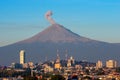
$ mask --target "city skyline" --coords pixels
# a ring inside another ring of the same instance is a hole
[[[0,42],[0,46],[4,46],[9,44],[14,43],[19,41],[30,37],[43,30],[50,25],[48,21],[44,18],[44,14],[49,10],[53,11],[54,14],[53,17],[58,24],[62,24],[64,26],[68,28],[74,32],[82,36],[84,36],[93,39],[107,42],[114,43],[120,43],[120,38],[116,35],[120,34],[119,32],[120,28],[120,22],[119,24],[120,18],[120,10],[119,12],[120,5],[120,1],[118,0],[105,0],[107,1],[101,0],[96,0],[98,1],[90,0],[92,1],[86,0],[74,0],[68,1],[60,0],[62,1],[48,0],[44,1],[40,0],[25,0],[27,1],[21,0],[1,0],[0,3],[0,29],[1,35],[0,33],[1,38]]]

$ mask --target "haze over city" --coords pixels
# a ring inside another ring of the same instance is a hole
[[[1,0],[0,3],[0,46],[4,46],[10,44],[23,40],[32,36],[48,27],[50,25],[49,21],[48,23],[44,17],[44,14],[49,10],[53,11],[54,15],[52,16],[54,20],[58,23],[63,25],[67,28],[80,35],[97,40],[102,41],[113,43],[120,43],[120,36],[119,38],[120,30],[120,22],[119,24],[120,18],[120,1],[118,0],[68,0],[43,0]]]

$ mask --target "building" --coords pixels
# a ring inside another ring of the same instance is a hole
[[[26,51],[22,50],[20,52],[20,64],[24,64],[25,62],[25,52]]]
[[[75,66],[74,65],[75,61],[73,57],[71,56],[67,61],[67,67]]]
[[[44,64],[43,67],[44,67],[44,71],[45,73],[49,72],[53,72],[53,68],[49,66],[47,65],[49,64]]]
[[[96,65],[97,70],[98,68],[102,68],[103,66],[102,61],[98,60],[98,63],[97,61]]]
[[[68,58],[67,67],[71,67],[71,60],[69,59]]]
[[[72,67],[75,63],[75,60],[72,56],[70,58],[71,64]]]
[[[113,60],[110,60],[106,61],[106,67],[109,68],[116,68],[117,66],[117,61]]]
[[[30,68],[34,68],[34,63],[32,62],[28,62],[28,65]]]
[[[59,55],[57,53],[57,58],[55,64],[54,68],[55,66],[55,69],[60,69],[61,68],[60,59]]]
[[[12,63],[11,66],[12,68],[17,69],[22,69],[22,65],[19,63]]]

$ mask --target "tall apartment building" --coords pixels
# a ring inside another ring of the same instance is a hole
[[[25,62],[25,52],[26,51],[22,50],[20,52],[20,64],[24,64]]]

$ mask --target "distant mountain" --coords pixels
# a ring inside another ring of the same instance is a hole
[[[65,42],[69,43],[67,42],[85,42],[94,41],[84,37],[82,37],[77,34],[76,34],[62,26],[62,25],[57,24],[53,24],[53,25],[49,27],[43,31],[34,36],[29,39],[22,41],[21,42],[21,43],[25,43],[28,42],[26,43],[40,42],[52,42],[56,43],[63,42],[64,43]]]
[[[75,59],[79,60],[83,60],[96,61],[100,59],[101,60],[106,60],[111,59],[120,60],[119,55],[120,57],[120,45],[111,43],[104,42],[93,40],[85,37],[79,36],[81,35],[76,34],[62,26],[58,24],[53,24],[43,31],[34,36],[30,38],[13,44],[6,46],[0,48],[0,55],[1,53],[0,60],[0,64],[9,64],[13,62],[19,62],[19,51],[23,49],[26,51],[27,61],[31,61],[36,62],[44,61],[46,59],[52,59],[52,60],[56,58],[56,54],[59,53],[61,58],[64,59],[65,59],[65,56],[66,52],[69,56],[73,56]],[[57,51],[58,49],[58,53]],[[66,51],[67,49],[67,53]],[[48,58],[45,58],[46,57]]]

